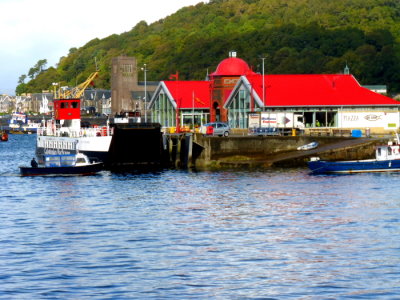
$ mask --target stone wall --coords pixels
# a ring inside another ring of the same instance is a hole
[[[246,166],[250,167],[261,166],[305,166],[310,156],[319,156],[323,159],[341,160],[352,159],[364,159],[373,157],[374,153],[375,145],[387,142],[387,140],[367,139],[357,139],[350,137],[328,137],[292,136],[263,137],[247,136],[231,136],[227,138],[213,137],[204,137],[201,135],[195,135],[194,140],[193,153],[193,166],[200,168],[230,166],[234,167],[239,166]],[[297,147],[313,142],[316,141],[320,144],[317,149],[311,151],[303,152],[298,151]],[[346,141],[350,144],[346,147]],[[331,145],[333,147],[323,147]]]

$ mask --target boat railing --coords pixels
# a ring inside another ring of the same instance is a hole
[[[83,128],[76,130],[71,128],[67,128],[63,127],[55,129],[50,127],[38,128],[37,134],[40,136],[44,136],[67,137],[74,137],[72,138],[81,137],[90,137],[113,136],[113,128],[105,126],[95,127]]]

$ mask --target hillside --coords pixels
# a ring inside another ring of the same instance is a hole
[[[149,70],[147,79],[152,80],[163,80],[179,69],[181,79],[203,80],[208,70],[214,71],[219,61],[227,57],[228,51],[233,49],[257,71],[260,71],[261,57],[265,57],[265,71],[269,74],[308,73],[337,73],[342,71],[347,63],[351,71],[362,84],[387,84],[391,92],[400,92],[400,0],[338,0],[334,1],[318,0],[212,0],[206,4],[202,3],[181,9],[174,14],[149,25],[144,20],[127,32],[102,39],[95,39],[80,48],[71,48],[67,57],[61,57],[57,66],[38,73],[32,80],[17,87],[17,93],[26,92],[37,92],[50,87],[52,82],[59,82],[69,85],[84,81],[89,74],[94,71],[94,59],[96,58],[101,73],[96,82],[97,87],[110,88],[110,68],[111,58],[120,55],[136,56],[139,64],[146,63]]]

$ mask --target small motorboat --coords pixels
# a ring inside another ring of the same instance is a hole
[[[377,146],[375,152],[375,158],[373,159],[346,161],[327,161],[321,160],[317,157],[311,158],[307,165],[314,174],[345,173],[353,173],[376,172],[389,172],[400,171],[400,145],[389,142],[388,145]]]
[[[308,144],[298,147],[297,150],[309,150],[317,148],[319,144],[317,143],[319,142],[314,142],[316,141],[312,142]]]
[[[90,162],[89,158],[85,155],[81,153],[75,154],[67,154],[45,155],[44,158],[44,164],[37,164],[34,158],[31,162],[31,167],[25,166],[20,166],[20,172],[22,176],[34,176],[57,175],[89,175],[97,173],[103,169],[103,162]]]

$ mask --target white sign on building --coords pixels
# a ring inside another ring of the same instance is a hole
[[[343,112],[339,112],[339,127],[344,128],[383,128],[387,130],[391,129],[395,129],[399,128],[399,112],[380,112],[376,111],[356,112],[345,111]]]

